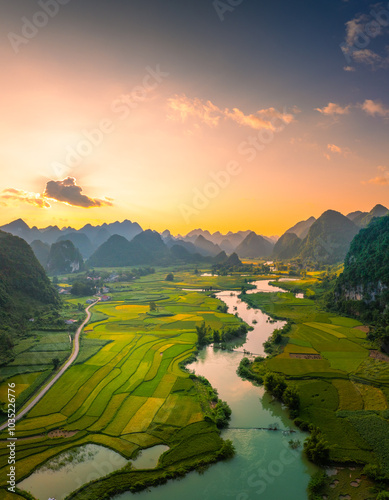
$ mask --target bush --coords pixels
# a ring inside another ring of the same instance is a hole
[[[373,464],[368,464],[363,468],[363,473],[370,479],[375,482],[382,483],[389,483],[389,476],[385,475],[380,466]]]
[[[322,497],[321,492],[322,494],[324,489],[329,483],[330,479],[324,471],[318,471],[312,476],[310,480],[307,488],[308,492],[308,500],[316,500],[317,498],[321,499]]]
[[[218,455],[218,457],[223,459],[232,458],[235,454],[235,448],[232,441],[230,440],[225,440],[220,451]]]
[[[298,427],[303,431],[308,431],[309,429],[309,423],[299,418],[297,418],[294,420],[294,424]]]
[[[245,357],[241,359],[241,361],[237,370],[237,374],[242,378],[250,380],[257,380],[257,376],[254,375],[250,368],[251,367],[251,363],[249,359]]]
[[[324,438],[322,432],[317,428],[311,428],[311,434],[304,443],[304,450],[309,460],[314,463],[319,465],[327,463],[329,458],[329,452],[330,450],[328,442]]]

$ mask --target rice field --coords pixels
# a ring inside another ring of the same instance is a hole
[[[129,291],[111,289],[112,301],[94,306],[92,317],[81,336],[80,353],[76,361],[30,412],[17,424],[19,481],[50,458],[67,449],[89,443],[103,444],[129,458],[138,450],[158,443],[170,446],[169,463],[175,463],[196,455],[211,456],[222,444],[215,424],[205,420],[196,386],[179,364],[194,352],[197,339],[196,329],[203,321],[214,329],[240,324],[240,320],[233,315],[223,314],[216,309],[220,302],[203,292],[183,291],[182,288],[200,284],[203,279],[188,272],[180,272],[179,282],[164,282],[166,271],[151,277],[147,276],[128,284]],[[67,358],[70,352],[70,344],[67,332],[41,332],[33,342],[26,343],[10,366],[0,369],[4,381],[0,388],[0,399],[5,397],[6,381],[15,381],[19,395],[32,385],[50,364],[53,357]],[[237,289],[240,285],[241,277],[230,277],[219,280]],[[71,433],[70,437],[50,438],[47,432],[58,429]],[[6,467],[6,453],[0,452],[1,478]],[[184,429],[188,429],[186,442],[177,438]],[[157,312],[150,312],[150,301],[156,302]],[[198,436],[193,433],[200,422],[203,430]],[[17,367],[29,369],[18,375]],[[204,277],[204,288],[211,279]],[[30,353],[35,353],[32,366]],[[78,302],[70,299],[72,306]]]
[[[313,300],[296,300],[292,294],[253,294],[247,299],[251,305],[259,307],[271,315],[289,319],[294,322],[293,327],[287,335],[288,339],[282,353],[268,359],[265,364],[267,369],[283,374],[297,386],[300,395],[301,407],[299,418],[320,428],[330,445],[330,458],[337,463],[381,463],[385,470],[389,470],[389,455],[383,450],[387,443],[382,444],[379,435],[388,423],[389,379],[389,363],[371,358],[369,350],[373,348],[366,339],[366,334],[361,328],[362,324],[354,319],[337,316],[321,309]],[[307,283],[313,290],[316,286],[311,279]],[[308,358],[312,354],[321,355],[319,359]],[[300,281],[299,285],[304,288],[304,282]]]

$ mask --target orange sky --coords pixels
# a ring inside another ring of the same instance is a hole
[[[389,166],[387,159],[387,133],[389,110],[381,100],[366,92],[355,92],[346,99],[338,92],[322,96],[319,90],[309,95],[298,89],[289,89],[278,99],[264,91],[274,85],[270,77],[265,75],[248,94],[240,89],[215,88],[199,82],[145,56],[141,64],[120,66],[116,53],[105,46],[77,57],[78,47],[66,48],[75,55],[72,63],[48,49],[49,31],[17,57],[6,46],[0,53],[3,69],[0,85],[1,135],[0,225],[20,217],[30,225],[46,226],[51,225],[80,227],[89,222],[93,224],[126,219],[139,222],[142,227],[184,234],[197,227],[222,232],[250,229],[265,235],[281,234],[290,226],[313,215],[317,217],[329,208],[345,213],[357,210],[369,211],[376,203],[388,204]],[[63,200],[45,190],[47,183],[54,180],[54,188],[63,189],[62,181],[68,177],[77,195],[62,191]],[[78,206],[77,196],[84,196],[83,206]]]

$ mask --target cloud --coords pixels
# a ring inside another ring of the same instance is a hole
[[[345,40],[347,45],[351,47],[356,43],[358,39],[365,31],[365,27],[369,20],[368,16],[364,14],[361,14],[352,19],[345,24],[346,28],[346,36]],[[375,36],[379,35],[377,33]]]
[[[337,153],[341,154],[342,153],[342,149],[334,144],[328,144],[327,147],[327,149],[333,153]]]
[[[341,147],[334,144],[328,144],[327,147],[327,151],[329,152],[325,152],[324,155],[327,160],[331,160],[331,154],[341,155],[341,156],[346,158],[349,157],[352,153],[349,148],[345,147]]]
[[[365,112],[371,116],[375,116],[377,115],[383,117],[389,117],[389,108],[386,108],[380,101],[376,101],[367,99],[364,102],[361,106],[361,107]]]
[[[335,103],[330,102],[328,105],[322,108],[315,108],[315,110],[325,115],[341,115],[348,114],[350,109],[351,105],[350,105],[343,107]]]
[[[385,67],[388,62],[387,57],[383,57],[380,55],[369,49],[363,49],[359,50],[354,50],[352,54],[353,60],[357,63],[368,65],[370,65],[372,68]]]
[[[263,109],[247,115],[237,107],[231,110],[227,108],[223,110],[210,101],[203,101],[197,98],[190,98],[185,95],[172,97],[168,99],[168,107],[171,112],[168,116],[171,119],[178,119],[185,123],[190,118],[194,118],[211,127],[215,127],[219,124],[221,119],[228,119],[234,121],[240,125],[249,127],[256,130],[269,129],[275,131],[282,125],[293,123],[296,114],[300,111],[297,107],[293,108],[292,112],[288,112],[287,110],[279,111],[272,107],[271,108]]]
[[[21,189],[9,188],[3,190],[0,194],[0,204],[3,206],[8,206],[14,203],[26,203],[41,208],[51,208],[50,201],[58,201],[69,205],[87,208],[94,207],[109,206],[113,205],[111,197],[103,200],[90,198],[82,193],[82,188],[76,184],[76,178],[69,177],[61,181],[51,181],[47,182],[46,188],[43,194],[30,192]]]
[[[47,182],[46,188],[44,193],[44,197],[48,198],[74,206],[77,206],[86,208],[106,206],[112,206],[112,202],[109,200],[94,199],[82,194],[82,188],[76,184],[76,178],[68,177],[61,181],[51,181]]]
[[[273,108],[271,108],[260,110],[255,113],[246,116],[242,111],[237,108],[233,108],[232,112],[227,109],[224,112],[225,117],[231,119],[240,125],[244,125],[257,130],[266,129],[276,130],[278,128],[276,122],[278,119],[283,124],[289,124],[293,122],[295,117],[292,113],[287,113],[286,111],[280,112]],[[293,112],[298,112],[296,107]]]
[[[383,166],[378,166],[378,170],[382,173],[377,176],[373,178],[372,178],[366,182],[361,182],[364,184],[370,184],[382,186],[388,186],[389,184],[389,170],[387,167]]]
[[[28,192],[23,190],[12,188],[7,188],[2,191],[0,195],[0,199],[3,200],[2,205],[7,206],[13,202],[20,203],[25,203],[41,208],[50,208],[50,204],[41,194],[37,193]]]
[[[346,30],[345,37],[345,41],[341,44],[341,48],[348,63],[343,69],[346,71],[355,71],[355,68],[350,64],[355,63],[369,66],[373,70],[380,68],[386,68],[389,64],[389,57],[388,53],[384,55],[379,54],[368,47],[372,40],[387,33],[387,29],[388,25],[385,13],[385,19],[381,16],[369,16],[365,14],[360,14],[345,24]],[[380,7],[379,3],[376,7]],[[382,12],[386,12],[384,9]]]
[[[217,106],[213,105],[210,101],[204,102],[197,98],[191,99],[184,95],[182,96],[175,96],[168,99],[168,107],[172,110],[174,114],[178,115],[183,123],[190,117],[195,117],[209,126],[217,126],[219,122],[221,111]],[[174,119],[174,116],[170,115],[170,118]]]

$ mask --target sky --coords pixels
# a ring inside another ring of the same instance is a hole
[[[389,205],[389,97],[388,92],[389,50],[389,4],[352,0],[329,0],[325,2],[236,0],[18,0],[3,6],[0,27],[2,76],[0,80],[0,166],[0,225],[19,218],[39,227],[51,225],[78,227],[127,219],[138,222],[143,228],[185,234],[195,228],[224,232],[250,229],[264,235],[279,235],[295,223],[333,208],[345,214],[358,210],[368,211],[378,203]]]

